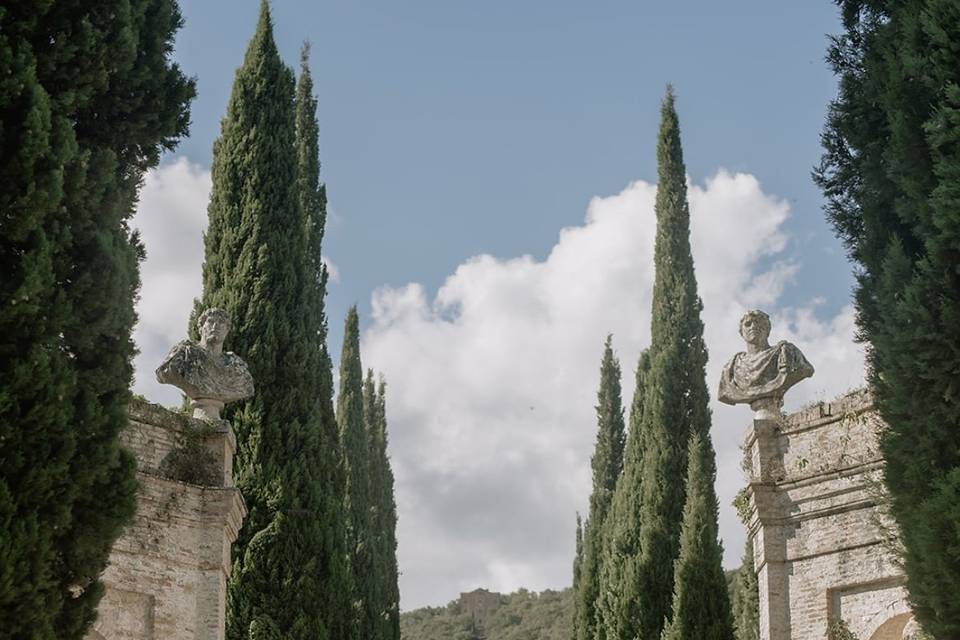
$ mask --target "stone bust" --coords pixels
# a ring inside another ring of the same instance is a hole
[[[172,348],[156,371],[156,377],[159,382],[176,386],[189,398],[194,417],[210,420],[219,420],[220,411],[226,403],[237,401],[251,396],[254,391],[253,379],[245,362],[233,353],[223,351],[223,344],[229,330],[230,318],[225,310],[218,308],[208,308],[199,318],[197,324],[201,338],[199,344],[189,340],[181,341]]]
[[[761,310],[747,311],[740,321],[739,331],[746,343],[748,350],[736,354],[722,369],[718,399],[727,404],[749,404],[757,419],[778,419],[783,405],[783,397],[787,390],[802,380],[813,375],[814,368],[796,346],[786,341],[781,341],[772,346],[768,342],[771,326],[769,316]]]

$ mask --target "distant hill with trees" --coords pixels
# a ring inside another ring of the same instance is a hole
[[[485,616],[472,615],[460,598],[440,607],[427,607],[405,612],[400,615],[401,640],[571,640],[574,605],[574,594],[571,588],[561,590],[545,590],[540,593],[521,589],[513,593],[499,596],[500,606]],[[737,570],[725,571],[732,601]]]
[[[573,593],[571,588],[558,591],[546,590],[539,593],[521,589],[513,594],[499,595],[500,603],[497,608],[483,615],[472,614],[461,598],[441,607],[427,607],[403,613],[400,617],[401,636],[402,640],[570,640],[573,609]]]

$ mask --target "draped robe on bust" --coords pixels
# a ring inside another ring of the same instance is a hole
[[[178,387],[192,400],[210,399],[224,403],[229,403],[249,397],[254,393],[253,379],[245,362],[238,356],[230,352],[215,354],[203,347],[189,340],[184,340],[174,346],[156,371],[158,381]]]
[[[782,397],[786,389],[813,374],[814,369],[797,347],[786,341],[782,341],[754,354],[743,352],[738,353],[724,366],[721,377],[718,399],[727,404],[747,403],[766,398]]]

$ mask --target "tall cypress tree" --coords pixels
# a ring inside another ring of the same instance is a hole
[[[320,413],[316,424],[318,444],[313,463],[321,494],[317,518],[322,529],[321,552],[318,561],[318,587],[320,591],[316,606],[322,614],[330,638],[351,638],[354,627],[351,605],[352,599],[352,577],[349,564],[343,498],[346,490],[339,445],[339,438],[333,403],[333,386],[332,365],[327,344],[327,321],[325,306],[328,272],[322,260],[322,243],[325,228],[327,199],[325,185],[320,181],[319,134],[312,77],[308,63],[310,48],[306,43],[301,50],[300,75],[298,79],[295,104],[298,197],[305,227],[307,284],[303,287],[306,334],[312,341],[308,361],[303,364],[304,374],[314,387]]]
[[[577,620],[576,624],[578,640],[593,640],[599,621],[598,601],[600,590],[603,536],[604,528],[617,482],[623,467],[625,432],[620,382],[621,370],[612,348],[612,337],[608,335],[605,343],[601,366],[600,384],[596,409],[598,426],[594,453],[591,460],[593,483],[588,517],[583,535],[579,582],[574,597]]]
[[[316,298],[319,284],[306,257],[307,227],[298,182],[293,72],[279,59],[268,7],[265,1],[243,64],[238,70],[220,136],[214,147],[213,180],[205,245],[203,307],[218,306],[227,309],[233,321],[226,347],[245,357],[258,389],[252,398],[227,411],[238,437],[237,482],[245,497],[249,512],[234,548],[234,564],[228,588],[227,638],[270,637],[279,629],[288,638],[339,638],[342,612],[327,609],[336,590],[345,587],[335,569],[343,559],[333,556],[337,534],[331,533],[329,519],[336,518],[324,482],[337,474],[323,435],[322,351],[318,348],[317,317],[308,323],[308,311]]]
[[[609,513],[602,531],[600,582],[597,605],[598,611],[598,622],[595,628],[594,639],[599,640],[617,637],[613,631],[621,622],[636,617],[639,603],[636,598],[625,598],[625,585],[629,580],[631,562],[639,556],[639,520],[641,516],[642,482],[644,440],[642,419],[647,375],[650,363],[649,350],[644,350],[641,354],[635,374],[635,387],[631,406],[629,435],[626,441],[622,473],[616,485]]]
[[[371,448],[371,496],[373,501],[372,524],[370,534],[373,550],[373,577],[375,581],[375,590],[371,604],[372,613],[377,625],[376,637],[385,640],[400,640],[398,569],[396,550],[397,543],[396,534],[397,517],[394,493],[394,478],[389,459],[386,412],[385,383],[382,377],[378,384],[374,382],[373,371],[369,369],[364,385],[364,409],[366,425]]]
[[[0,94],[0,282],[0,392],[0,620],[10,637],[83,638],[103,591],[99,578],[113,542],[134,509],[134,460],[118,445],[118,433],[125,425],[134,350],[131,335],[142,245],[128,226],[144,171],[157,164],[161,150],[172,148],[188,128],[188,105],[195,87],[170,60],[173,36],[182,23],[177,5],[173,0],[103,1],[94,6],[76,1],[16,3],[0,7],[0,59],[4,60]]]
[[[686,497],[680,539],[680,552],[675,565],[672,616],[662,633],[663,640],[732,640],[734,636],[730,605],[725,576],[722,566],[722,547],[718,540],[718,508],[714,485],[716,473],[714,451],[709,438],[694,430],[689,440]]]
[[[571,639],[576,640],[580,637],[581,613],[581,604],[577,595],[580,590],[581,574],[581,570],[583,559],[583,531],[582,522],[579,511],[576,516],[575,543],[575,554],[572,566],[572,582],[573,604],[571,620]]]
[[[856,299],[860,336],[867,344],[869,380],[880,412],[888,426],[880,440],[886,464],[884,476],[905,550],[904,564],[913,612],[926,631],[939,638],[960,637],[960,528],[960,350],[960,189],[960,50],[960,5],[951,0],[875,1],[839,0],[845,32],[834,39],[827,58],[840,79],[839,96],[832,102],[823,139],[825,154],[815,177],[828,199],[826,213],[858,267]]]
[[[736,575],[734,586],[733,599],[731,604],[734,621],[734,635],[737,640],[759,640],[759,596],[753,551],[753,540],[748,537],[745,548],[741,566]]]
[[[359,343],[359,320],[357,310],[353,305],[346,316],[340,367],[340,386],[337,401],[337,420],[342,455],[346,472],[346,513],[348,524],[348,542],[354,586],[354,609],[358,638],[377,638],[378,622],[375,607],[377,588],[377,577],[374,572],[373,513],[371,443],[364,416],[364,382]]]
[[[689,211],[686,194],[686,177],[672,88],[668,88],[661,110],[661,124],[657,151],[658,165],[658,187],[656,201],[657,229],[655,245],[655,274],[648,370],[644,373],[644,395],[640,428],[642,452],[639,483],[641,492],[638,541],[626,554],[610,560],[621,563],[618,600],[619,606],[609,617],[608,636],[620,640],[658,640],[665,622],[671,618],[675,560],[679,552],[679,532],[683,514],[687,468],[687,442],[693,432],[708,438],[710,420],[705,374],[707,356],[700,313],[703,305],[698,296],[689,239]],[[638,522],[621,520],[613,524],[613,528],[636,527]]]

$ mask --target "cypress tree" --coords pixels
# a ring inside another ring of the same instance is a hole
[[[226,411],[237,434],[236,476],[249,511],[234,548],[234,564],[228,587],[227,638],[272,637],[280,629],[287,638],[340,638],[344,613],[331,608],[344,584],[335,526],[339,506],[324,493],[333,489],[324,483],[336,477],[336,458],[326,450],[335,444],[324,437],[323,351],[318,347],[320,317],[309,316],[322,292],[307,257],[307,212],[301,207],[301,173],[298,164],[293,72],[281,61],[274,42],[269,9],[264,1],[243,65],[238,69],[220,136],[214,147],[213,178],[205,249],[203,301],[197,307],[219,306],[231,313],[232,327],[225,346],[246,358],[258,389],[252,398]]]
[[[382,378],[375,385],[372,370],[368,370],[368,374],[364,384],[364,409],[368,434],[371,444],[371,494],[373,501],[372,526],[370,536],[373,543],[373,575],[376,586],[374,597],[371,603],[372,614],[377,624],[377,637],[386,640],[400,640],[398,569],[396,554],[396,527],[397,519],[394,495],[394,479],[387,450],[388,446],[385,393],[386,383]]]
[[[113,542],[134,510],[135,462],[118,444],[118,434],[125,425],[134,350],[131,335],[142,245],[129,225],[142,175],[187,131],[194,86],[169,59],[174,35],[182,23],[177,4],[172,0],[103,1],[94,7],[76,1],[18,3],[0,8],[0,59],[4,60],[0,92],[0,284],[0,420],[0,618],[9,637],[83,638],[104,590],[99,580]]]
[[[313,92],[313,82],[308,63],[310,48],[306,43],[301,50],[301,64],[295,103],[298,196],[305,226],[307,275],[308,283],[304,288],[307,334],[315,343],[310,347],[310,361],[304,365],[304,372],[315,386],[320,415],[316,425],[319,441],[313,464],[318,475],[321,503],[318,518],[322,531],[322,548],[318,579],[321,592],[316,605],[325,619],[330,638],[350,638],[355,627],[352,612],[352,577],[349,564],[343,499],[345,492],[345,480],[340,456],[339,437],[333,403],[332,363],[327,345],[327,319],[325,309],[325,297],[328,280],[328,272],[322,260],[322,243],[325,228],[327,199],[325,185],[320,182],[319,141],[319,128],[316,115],[317,101]]]
[[[621,370],[612,348],[612,337],[608,335],[605,343],[601,366],[601,376],[596,409],[598,426],[594,453],[591,460],[593,483],[588,516],[583,535],[579,582],[574,598],[578,618],[576,625],[578,640],[593,640],[599,621],[598,601],[600,589],[604,524],[608,515],[615,488],[623,467],[625,432],[620,382]]]
[[[649,350],[644,350],[641,354],[635,374],[635,384],[629,423],[630,428],[625,447],[622,473],[617,481],[609,513],[602,531],[601,546],[600,586],[598,596],[598,619],[593,636],[597,640],[616,637],[612,632],[621,620],[631,619],[637,615],[638,600],[624,598],[624,587],[630,576],[626,572],[631,560],[639,555],[639,528],[637,524],[641,515],[642,479],[644,441],[642,417],[647,375],[650,363]]]
[[[375,607],[377,588],[377,577],[374,572],[373,513],[371,443],[364,416],[364,383],[359,344],[359,322],[357,310],[354,306],[349,309],[345,322],[343,344],[340,362],[340,384],[336,413],[342,455],[346,473],[346,492],[345,499],[348,528],[348,543],[354,587],[354,609],[358,638],[377,638],[378,622]]]
[[[827,58],[840,79],[839,94],[831,105],[823,139],[825,154],[815,177],[827,197],[826,213],[857,267],[856,305],[861,339],[867,343],[868,376],[880,414],[888,426],[880,437],[886,464],[884,477],[905,551],[903,560],[913,612],[925,630],[937,638],[960,637],[960,528],[960,365],[960,190],[960,88],[960,4],[946,0],[877,1],[839,0],[845,32],[833,41]]]
[[[580,636],[580,626],[582,617],[580,600],[577,596],[580,590],[581,574],[581,569],[583,558],[583,530],[581,518],[578,512],[576,518],[575,543],[575,554],[572,569],[572,585],[573,605],[571,621],[571,640],[577,640]]]
[[[722,547],[718,540],[718,508],[714,485],[716,475],[714,450],[708,436],[704,437],[700,432],[694,431],[689,440],[686,495],[680,539],[680,552],[675,565],[672,616],[662,633],[663,640],[732,640],[734,636],[730,605],[725,576],[722,567]]]
[[[687,468],[687,442],[693,432],[708,438],[710,422],[705,374],[707,354],[703,340],[702,303],[698,295],[689,240],[689,211],[686,194],[686,178],[672,88],[668,88],[662,107],[658,149],[658,187],[655,207],[657,218],[654,285],[649,366],[644,375],[642,413],[640,421],[641,470],[630,470],[633,487],[640,485],[639,530],[636,543],[627,547],[628,554],[618,555],[615,547],[609,562],[619,565],[620,583],[606,589],[618,589],[617,604],[608,617],[607,636],[619,640],[657,640],[672,612],[671,594],[674,586],[674,562],[679,553],[679,532],[683,514]],[[638,526],[636,521],[619,520],[612,524],[615,530]],[[631,461],[625,460],[624,482]]]
[[[759,600],[758,585],[755,568],[752,539],[748,537],[745,548],[741,566],[737,573],[735,580],[732,607],[734,622],[734,635],[737,640],[759,640]]]

